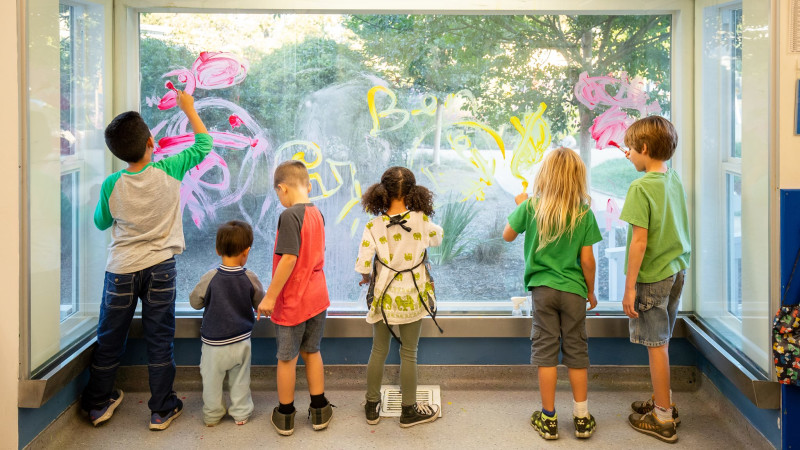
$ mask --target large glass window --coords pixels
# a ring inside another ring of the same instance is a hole
[[[695,246],[697,295],[696,307],[699,317],[732,347],[766,371],[769,364],[769,204],[769,104],[768,87],[770,58],[769,5],[756,2],[726,2],[707,1],[698,3],[698,17],[702,18],[698,41],[700,57],[698,113],[697,175],[696,208],[700,211]]]
[[[182,188],[186,250],[179,258],[178,298],[184,300],[202,274],[217,264],[213,238],[219,223],[235,218],[250,221],[257,233],[248,266],[266,280],[270,279],[271,253],[280,206],[271,187],[271,175],[276,163],[293,157],[304,160],[312,175],[312,196],[327,219],[327,273],[334,311],[343,312],[361,308],[353,265],[366,215],[360,210],[359,197],[391,164],[411,167],[419,182],[437,193],[435,221],[445,226],[445,244],[431,252],[441,307],[446,311],[509,311],[510,297],[524,294],[522,241],[507,245],[500,237],[506,218],[515,206],[513,199],[535,176],[538,162],[549,149],[564,145],[578,151],[590,169],[592,205],[605,239],[594,248],[598,264],[596,291],[603,309],[618,311],[624,285],[625,224],[617,220],[630,182],[639,176],[619,149],[626,127],[636,118],[652,114],[671,115],[672,15],[358,15],[147,13],[139,14],[140,109],[157,141],[156,159],[185,149],[186,121],[174,105],[173,86],[193,93],[199,112],[215,139],[214,153],[187,175]]]
[[[107,118],[106,42],[108,13],[105,3],[49,0],[28,3],[27,19],[28,139],[28,195],[30,248],[29,285],[30,368],[34,373],[83,336],[93,331],[97,320],[97,300],[101,292],[106,239],[91,223],[101,181],[109,168],[102,134]]]

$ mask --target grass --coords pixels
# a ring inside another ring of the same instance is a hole
[[[628,160],[620,158],[609,160],[599,164],[591,169],[592,189],[609,195],[618,198],[624,198],[626,195],[631,182],[639,178],[641,175]]]
[[[432,262],[439,265],[447,264],[463,252],[468,241],[465,231],[468,226],[476,216],[478,212],[475,200],[469,201],[450,201],[437,211],[437,215],[441,217],[440,225],[443,229],[443,237],[441,245],[437,247],[431,247],[429,251]]]
[[[495,263],[505,248],[505,243],[502,238],[502,233],[506,222],[505,217],[501,215],[497,215],[494,222],[485,238],[480,240],[476,245],[473,251],[473,255],[476,262],[480,264]]]

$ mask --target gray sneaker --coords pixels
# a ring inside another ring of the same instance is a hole
[[[654,400],[654,396],[645,401],[636,401],[631,404],[632,410],[637,413],[643,415],[648,413],[654,409],[655,405]],[[675,423],[676,427],[679,426],[681,421],[678,412],[676,405],[673,403],[671,406],[673,410],[672,415],[673,420]]]
[[[381,418],[380,415],[380,406],[381,402],[379,401],[374,402],[367,400],[365,404],[365,412],[367,423],[371,425],[375,425],[379,423]]]
[[[653,411],[643,415],[634,413],[629,416],[629,422],[632,427],[638,431],[655,437],[665,442],[672,443],[677,442],[678,438],[674,421],[660,422],[655,416]]]
[[[271,421],[274,427],[279,434],[284,436],[288,436],[293,434],[294,428],[294,419],[296,412],[296,410],[289,414],[283,414],[279,412],[278,407],[275,407],[272,414]]]
[[[309,407],[308,411],[312,424],[312,428],[317,431],[325,429],[329,424],[332,419],[332,405],[329,401],[328,404],[321,408],[315,408]]]

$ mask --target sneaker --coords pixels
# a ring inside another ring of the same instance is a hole
[[[183,407],[183,403],[178,399],[178,406],[177,406],[171,410],[160,412],[152,412],[149,427],[150,430],[163,430],[169,427],[172,421],[182,414]]]
[[[113,391],[108,403],[103,407],[99,409],[93,409],[88,412],[89,418],[93,425],[97,426],[105,422],[111,418],[115,410],[120,404],[124,396],[122,389],[118,389]]]
[[[412,405],[403,405],[400,421],[400,427],[405,428],[434,421],[438,418],[439,408],[437,405],[430,405],[418,402]]]
[[[543,415],[542,411],[535,411],[530,420],[531,425],[545,440],[553,440],[558,439],[558,431],[557,414],[553,419]]]
[[[366,419],[367,423],[371,425],[375,425],[379,423],[381,418],[380,415],[380,401],[373,402],[367,400],[365,406],[365,411]]]
[[[655,405],[654,400],[654,395],[651,398],[645,401],[637,401],[632,403],[631,406],[632,410],[637,413],[643,415],[648,413],[653,410]],[[674,403],[671,405],[673,410],[672,415],[673,420],[675,423],[676,427],[679,426],[681,421],[678,412],[676,405]]]
[[[328,401],[327,405],[321,408],[315,408],[309,407],[308,411],[312,424],[312,428],[316,431],[322,430],[326,428],[329,424],[332,419],[332,409],[333,405]]]
[[[294,419],[296,412],[296,410],[289,414],[284,414],[279,412],[276,406],[273,411],[271,421],[276,430],[280,435],[287,436],[292,435],[294,430]]]
[[[575,429],[575,436],[579,438],[588,438],[592,435],[596,428],[596,422],[593,416],[591,414],[587,417],[577,417],[573,416],[573,420]]]
[[[629,416],[629,424],[635,429],[643,433],[651,435],[665,442],[672,443],[677,442],[678,438],[674,421],[660,422],[652,411],[644,415],[634,413]]]

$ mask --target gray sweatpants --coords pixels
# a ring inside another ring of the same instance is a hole
[[[254,408],[250,388],[251,344],[251,340],[247,339],[232,344],[221,346],[202,345],[200,367],[203,384],[203,415],[205,424],[215,424],[220,421],[226,412],[223,396],[223,384],[226,374],[228,375],[228,385],[231,401],[231,405],[227,412],[238,422],[249,418]]]
[[[399,325],[399,337],[403,341],[399,351],[401,360],[400,365],[400,383],[403,405],[411,405],[416,403],[417,377],[417,352],[422,320],[418,320],[412,323]],[[380,390],[386,359],[388,355],[391,339],[390,333],[385,323],[379,322],[373,324],[373,343],[367,369],[367,387],[366,400],[371,401],[380,401]]]

